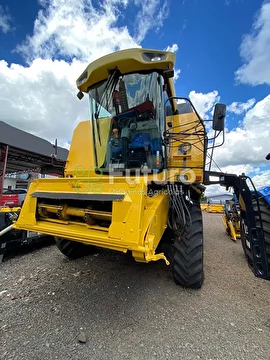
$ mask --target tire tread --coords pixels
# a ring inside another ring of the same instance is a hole
[[[57,247],[60,251],[62,254],[71,259],[77,259],[85,256],[94,251],[95,247],[90,245],[85,245],[79,242],[73,241],[67,239],[55,237],[55,242]]]
[[[183,236],[180,240],[176,239],[174,240],[173,249],[173,275],[175,283],[184,287],[195,289],[201,288],[204,281],[203,252],[203,225],[201,209],[197,204],[191,206],[190,212],[193,224],[189,234]]]

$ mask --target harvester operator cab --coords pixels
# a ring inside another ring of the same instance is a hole
[[[164,101],[162,94],[163,78],[156,72],[152,72],[145,74],[136,73],[118,76],[117,71],[108,86],[110,78],[104,83],[108,85],[101,85],[102,91],[97,88],[90,92],[93,100],[93,106],[92,111],[95,111],[96,122],[99,126],[102,122],[108,124],[108,138],[100,141],[100,145],[104,147],[105,157],[100,167],[102,171],[113,168],[116,169],[130,169],[150,172],[157,171],[161,171],[163,167],[163,157],[162,138],[164,131]],[[97,126],[97,133],[99,136],[99,131]]]
[[[161,156],[162,152],[162,142],[161,138],[162,134],[159,130],[156,118],[156,112],[152,101],[148,100],[141,104],[115,116],[112,120],[111,138],[108,147],[108,153],[110,164],[123,164],[124,167],[129,169],[140,168],[144,166],[151,169],[158,168],[160,164],[157,164],[156,158]]]
[[[216,104],[215,108],[212,128],[216,131],[213,139],[207,138],[205,124],[189,99],[176,97],[173,83],[175,55],[170,52],[163,52],[147,51],[143,49],[131,49],[108,55],[89,65],[77,81],[79,92],[77,96],[81,99],[84,92],[88,94],[90,102],[90,114],[93,138],[93,149],[96,167],[96,173],[108,174],[112,171],[121,174],[127,171],[151,174],[160,173],[164,170],[171,171],[170,178],[178,179],[183,168],[185,173],[181,178],[184,182],[202,182],[204,177],[204,168],[206,164],[207,151],[215,148],[215,140],[220,133],[224,133],[224,123],[226,111],[226,105]],[[188,176],[186,169],[192,169]],[[210,160],[209,169],[212,165]]]

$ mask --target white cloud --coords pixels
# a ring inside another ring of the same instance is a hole
[[[0,119],[14,126],[52,141],[57,137],[59,141],[60,146],[70,139],[74,126],[80,121],[89,118],[88,114],[87,103],[83,100],[80,102],[76,96],[77,90],[74,84],[77,76],[81,71],[81,66],[75,61],[70,65],[64,61],[57,61],[37,59],[29,67],[13,64],[9,67],[5,61],[0,61]]]
[[[205,94],[201,93],[196,93],[194,90],[189,93],[189,97],[196,109],[200,116],[204,119],[209,119],[209,116],[206,114],[211,111],[212,111],[215,104],[216,103],[220,101],[220,96],[219,98],[218,93],[216,90]]]
[[[11,31],[12,27],[11,26],[11,18],[9,14],[7,9],[5,10],[0,4],[0,29],[4,34],[10,31]]]
[[[236,78],[239,82],[253,85],[266,84],[270,84],[270,9],[270,3],[268,2],[264,2],[254,21],[252,32],[244,36],[240,49],[240,54],[245,64],[235,72]]]
[[[253,176],[251,176],[252,181],[256,189],[258,190],[262,187],[269,186],[270,184],[270,170],[264,170]],[[230,189],[226,190],[226,187],[218,185],[211,185],[206,187],[205,194],[207,198],[211,195],[216,195],[223,194],[229,192],[233,193],[233,188],[228,188]],[[251,185],[249,181],[247,181],[248,186],[252,189]],[[245,172],[246,175],[248,175],[248,172]],[[237,171],[236,174],[240,175]],[[231,173],[235,173],[234,171]]]
[[[46,58],[63,57],[72,59],[73,57],[89,62],[109,53],[118,50],[135,47],[140,47],[140,43],[145,37],[150,30],[158,31],[162,27],[164,19],[168,16],[168,5],[166,1],[156,0],[150,0],[146,2],[142,0],[135,0],[134,3],[138,10],[134,19],[135,35],[132,36],[129,29],[125,26],[120,28],[116,26],[119,16],[124,16],[124,11],[128,4],[128,0],[104,0],[99,2],[99,7],[93,7],[92,3],[86,0],[44,0],[39,0],[44,9],[40,11],[35,22],[32,36],[28,36],[24,43],[17,47],[17,51],[21,53],[30,61],[37,57]],[[150,20],[155,18],[155,22]]]
[[[117,27],[118,17],[125,15],[124,10],[129,5],[129,0],[102,0],[96,9],[89,0],[38,0],[43,7],[39,12],[34,24],[33,32],[16,50],[26,58],[28,66],[24,66],[17,64],[9,64],[0,59],[0,120],[4,121],[23,130],[28,131],[51,141],[57,136],[59,145],[66,145],[71,138],[73,129],[78,122],[89,118],[88,106],[86,97],[80,102],[77,97],[76,80],[86,67],[88,63],[108,53],[121,49],[141,46],[132,36],[127,27]],[[149,13],[151,4],[156,20],[166,6],[166,2],[156,1],[145,2],[137,0],[138,16]],[[153,29],[149,24],[144,34]],[[156,22],[149,21],[152,25]]]
[[[222,147],[215,149],[215,159],[220,166],[222,167],[230,165],[234,165],[249,164],[255,166],[261,166],[266,164],[265,156],[269,153],[270,149],[270,123],[269,119],[270,107],[270,94],[267,97],[256,103],[254,107],[247,111],[240,126],[230,131],[227,130],[225,137],[225,143]]]
[[[175,81],[179,78],[181,71],[180,69],[175,69],[174,76],[174,81]]]
[[[252,177],[256,187],[267,185],[270,183],[270,170],[266,167],[270,164],[265,158],[270,151],[270,123],[269,119],[270,109],[270,94],[255,104],[253,98],[244,103],[237,103],[231,107],[231,111],[238,112],[246,112],[238,127],[230,130],[226,129],[225,142],[222,146],[214,149],[214,161],[210,170],[219,171],[240,175],[243,173]],[[208,118],[208,114],[213,111],[214,104],[220,100],[217,90],[206,94],[198,93],[192,90],[189,96],[203,118]],[[207,186],[206,194],[218,194],[226,192],[225,188],[218,185]],[[208,134],[210,138],[213,132],[210,130]],[[210,161],[208,157],[207,163]]]
[[[168,46],[163,50],[168,51],[175,53],[178,51],[178,46],[175,42],[173,45],[169,46]],[[180,69],[175,69],[174,77],[174,81],[175,81],[179,78],[181,71]]]
[[[206,197],[208,197],[216,195],[232,193],[232,190],[230,189],[226,190],[226,187],[215,184],[216,185],[211,185],[206,187],[205,194]]]
[[[236,114],[239,115],[245,112],[249,109],[253,107],[256,101],[253,97],[251,100],[250,98],[247,102],[243,103],[239,102],[234,102],[230,105],[227,108],[228,111]]]
[[[240,175],[244,173],[244,174],[249,175],[247,174],[255,173],[257,177],[258,176],[262,173],[259,167],[255,167],[251,165],[248,165],[241,164],[237,165],[231,165],[224,167],[222,167],[221,171],[224,172],[224,173]],[[215,184],[216,185],[211,185],[206,187],[206,191],[205,192],[206,196],[220,194],[226,193],[226,187]],[[211,170],[214,171],[220,171],[215,165],[216,164],[212,164]],[[233,191],[232,189],[228,189],[229,192]]]
[[[167,49],[166,47],[165,51],[169,51],[175,53],[178,51],[178,45],[174,43],[172,46],[167,46]]]
[[[222,169],[225,173],[229,173],[233,174],[240,175],[243,173],[251,178],[253,183],[256,188],[257,189],[258,189],[265,186],[269,186],[270,184],[270,170],[267,170],[261,169],[257,167],[256,168],[250,165],[238,165],[236,166],[231,166],[225,167]],[[226,190],[226,187],[215,184],[215,185],[206,186],[205,194],[206,196],[223,194],[227,192],[233,192],[233,188],[228,188],[230,189]],[[248,179],[247,183],[251,190],[252,188],[250,181]],[[250,174],[255,174],[256,175],[252,175]]]
[[[90,62],[100,57],[113,51],[135,47],[139,47],[139,45],[132,37],[126,27],[118,28],[116,24],[118,14],[127,4],[126,0],[105,0],[99,3],[99,8],[94,8],[91,2],[84,0],[49,0],[39,0],[46,9],[40,11],[35,22],[32,36],[28,36],[24,43],[17,47],[17,51],[21,53],[30,61],[38,57],[45,58],[68,58],[73,59],[74,57],[83,61]]]
[[[229,174],[234,174],[238,176],[244,174],[250,176],[251,173],[253,177],[254,176],[260,176],[263,172],[263,170],[259,167],[254,166],[250,164],[240,164],[236,165],[231,165],[222,167],[222,172]],[[213,163],[212,170],[215,171],[219,171],[219,169]]]
[[[259,189],[260,187],[269,186],[270,184],[270,170],[267,170],[259,174],[254,176],[252,179],[256,188]]]
[[[260,169],[259,167],[255,167],[249,164],[241,164],[237,165],[231,165],[223,167],[222,166],[222,171],[226,173],[235,174],[237,175],[253,173],[260,173]]]
[[[168,4],[167,0],[161,1],[163,0],[135,0],[134,3],[136,6],[141,7],[135,19],[136,33],[136,38],[135,36],[137,42],[141,42],[145,37],[148,31],[154,29],[157,33],[163,25],[164,21],[168,16],[169,12]]]

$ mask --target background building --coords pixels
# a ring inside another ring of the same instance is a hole
[[[207,202],[209,202],[211,204],[224,204],[226,200],[231,200],[233,198],[233,194],[231,193],[225,193],[221,194],[209,195],[207,198]]]

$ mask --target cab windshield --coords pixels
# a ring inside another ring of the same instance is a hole
[[[158,169],[162,169],[163,154],[162,143],[162,135],[164,131],[164,107],[163,84],[163,77],[156,72],[148,74],[131,74],[120,76],[115,73],[110,76],[107,80],[89,92],[90,100],[90,108],[94,138],[94,144],[97,167],[103,170],[111,168],[124,169],[141,169],[146,167],[150,170]]]

